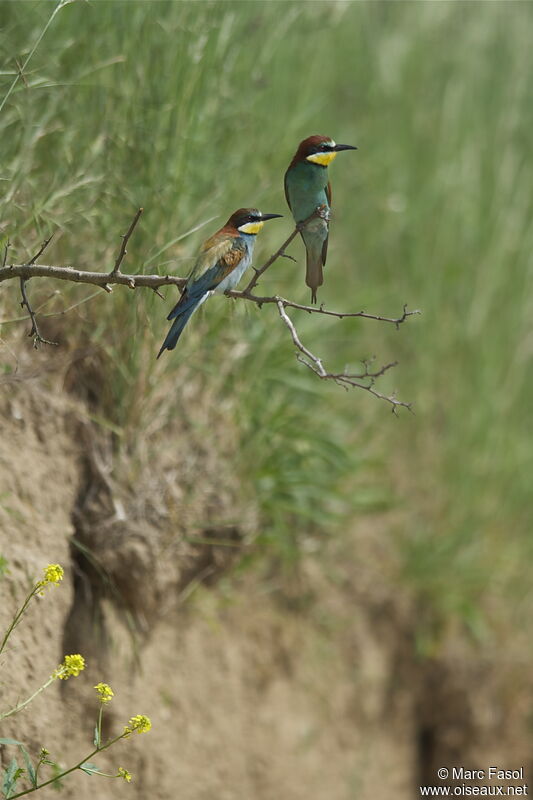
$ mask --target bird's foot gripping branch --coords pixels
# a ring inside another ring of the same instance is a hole
[[[237,279],[241,277],[250,260],[253,246],[245,237],[253,240],[263,221],[280,215],[261,214],[254,209],[238,210],[256,217],[243,222],[232,234],[230,243],[215,241],[213,246],[225,249],[227,273],[217,272],[218,283],[211,287],[214,266],[208,267],[201,278],[206,282],[202,299],[217,290],[235,300],[254,303],[258,306],[275,305],[280,319],[288,330],[296,350],[296,358],[323,380],[331,381],[345,388],[362,389],[391,405],[392,411],[396,413],[400,407],[411,409],[411,403],[400,400],[393,394],[381,393],[376,387],[377,381],[394,366],[396,362],[373,368],[368,360],[360,359],[363,368],[357,372],[336,372],[326,367],[322,358],[310,351],[302,341],[295,324],[288,313],[288,309],[321,316],[334,317],[340,320],[347,318],[360,318],[391,324],[398,328],[411,316],[419,314],[419,310],[409,310],[405,303],[402,313],[396,317],[369,313],[363,310],[346,312],[327,309],[324,305],[303,305],[277,295],[263,296],[254,292],[262,276],[280,257],[288,257],[286,249],[296,236],[313,220],[322,214],[322,209],[318,208],[305,220],[296,226],[291,234],[260,268],[254,268],[252,277],[242,291],[235,289],[236,283],[226,280],[228,274],[234,271],[233,263],[238,258],[247,260]],[[93,285],[111,294],[113,285],[122,285],[131,289],[148,288],[160,295],[159,288],[170,285],[178,286],[186,296],[191,280],[171,275],[147,274],[124,274],[120,268],[127,251],[126,247],[144,209],[139,209],[122,240],[121,247],[113,268],[107,271],[87,271],[68,266],[44,265],[37,263],[51,241],[51,237],[45,241],[36,254],[27,262],[20,264],[8,263],[9,243],[6,244],[0,270],[0,282],[19,278],[22,298],[21,305],[26,307],[29,316],[21,318],[31,321],[30,333],[35,347],[41,344],[54,344],[41,335],[38,325],[38,315],[32,307],[27,290],[27,282],[33,278],[44,278]],[[204,249],[217,238],[216,234],[204,244]],[[76,304],[56,313],[63,314],[80,304]],[[236,241],[238,235],[245,240],[244,245]],[[222,230],[226,230],[232,218]],[[211,269],[211,275],[204,277]]]

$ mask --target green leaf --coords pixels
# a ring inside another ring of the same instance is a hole
[[[79,768],[87,774],[90,775],[95,774],[101,774],[102,772],[98,766],[90,762],[84,762]]]
[[[36,776],[34,767],[28,752],[26,748],[22,742],[9,738],[0,738],[0,744],[7,745],[11,745],[18,746],[22,753],[26,766],[27,771],[33,787],[37,786],[36,785]]]
[[[36,772],[28,752],[24,746],[20,744],[20,748],[25,762],[27,772],[31,782],[33,788],[37,787],[37,779]]]
[[[13,758],[7,769],[5,770],[2,784],[2,788],[6,799],[10,797],[11,794],[14,790],[19,777],[24,773],[24,769],[19,767],[16,758]]]
[[[95,747],[99,748],[101,743],[101,738],[99,733],[98,726],[95,726],[94,733],[94,737],[93,742]]]

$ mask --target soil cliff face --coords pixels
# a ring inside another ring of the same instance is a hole
[[[321,796],[344,797],[350,785],[376,796],[374,771],[378,753],[396,763],[383,796],[408,792],[413,755],[410,737],[400,737],[400,730],[370,735],[388,714],[385,696],[389,670],[387,649],[374,640],[362,610],[350,609],[347,618],[335,620],[339,598],[332,598],[318,615],[315,603],[310,618],[280,602],[280,592],[252,576],[216,584],[228,561],[222,547],[191,548],[168,537],[168,522],[152,508],[142,516],[137,495],[114,483],[109,442],[90,427],[81,403],[36,379],[12,385],[2,404],[0,448],[2,553],[10,569],[0,584],[2,626],[6,625],[44,565],[56,561],[67,568],[63,584],[34,601],[2,659],[2,707],[10,707],[44,681],[65,653],[80,652],[87,658],[87,670],[74,680],[53,685],[24,711],[4,723],[1,734],[23,740],[34,754],[44,745],[61,764],[73,763],[90,751],[96,702],[92,686],[101,679],[111,684],[117,696],[106,710],[108,735],[116,734],[133,713],[148,713],[154,725],[150,734],[133,738],[97,760],[110,773],[123,764],[136,776],[131,785],[78,775],[69,776],[63,792],[65,797],[107,797],[260,798]],[[197,473],[218,475],[215,452],[197,463]],[[305,580],[316,594],[321,579],[310,568]],[[225,528],[224,537],[240,540],[246,531]],[[189,538],[197,534],[189,503]],[[241,519],[253,519],[253,509],[242,508]],[[13,754],[3,747],[2,760],[5,765]],[[226,504],[236,502],[225,485]],[[364,685],[364,703],[356,699]],[[367,642],[358,656],[359,640]],[[215,479],[203,497],[215,489]]]
[[[516,659],[485,649],[481,657],[458,636],[453,636],[436,659],[418,660],[412,639],[416,610],[395,578],[379,536],[387,519],[359,522],[343,542],[329,544],[328,571],[310,557],[301,562],[298,588],[289,591],[277,574],[269,580],[250,571],[242,577],[227,572],[236,549],[211,544],[222,534],[225,544],[246,542],[257,521],[253,504],[244,504],[231,477],[231,434],[221,434],[209,452],[194,439],[194,428],[181,430],[183,462],[162,446],[160,462],[140,464],[133,480],[127,481],[109,436],[92,423],[85,401],[65,391],[65,376],[58,370],[56,381],[41,377],[5,384],[0,417],[0,550],[10,569],[0,583],[0,623],[3,630],[45,564],[59,561],[67,570],[62,585],[34,601],[0,661],[1,709],[9,708],[40,686],[66,653],[80,652],[87,658],[87,670],[74,680],[54,684],[25,710],[2,724],[1,735],[23,740],[35,755],[43,745],[60,764],[71,765],[90,751],[97,704],[93,687],[98,680],[110,683],[117,695],[107,710],[106,735],[117,735],[132,714],[146,713],[154,723],[150,734],[133,737],[95,760],[110,773],[122,765],[135,775],[133,783],[74,774],[65,781],[63,797],[222,799],[374,798],[416,798],[419,782],[436,783],[435,770],[442,764],[528,766],[527,706],[532,696],[526,681],[517,693]],[[511,682],[522,703],[508,703],[504,692]],[[14,754],[3,746],[0,756],[4,767]]]

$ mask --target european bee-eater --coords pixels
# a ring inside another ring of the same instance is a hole
[[[184,328],[194,311],[213,293],[223,293],[234,288],[251,262],[256,236],[262,228],[265,221],[283,216],[278,214],[263,214],[254,208],[241,208],[233,213],[225,225],[203,244],[180,299],[166,318],[174,321],[158,354],[157,359],[165,349],[173,350]]]
[[[328,167],[339,151],[358,149],[350,145],[337,144],[328,136],[314,135],[302,140],[285,174],[284,185],[287,202],[297,224],[302,222],[312,215],[317,208],[324,207],[323,213],[310,221],[301,232],[307,254],[306,283],[311,289],[311,302],[316,303],[317,288],[323,284],[323,267],[326,261],[329,231],[329,212],[331,204],[331,186],[328,179]]]

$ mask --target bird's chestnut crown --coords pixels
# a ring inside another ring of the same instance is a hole
[[[337,144],[334,140],[329,137],[318,135],[314,135],[303,140],[300,144],[291,164],[291,166],[300,161],[307,161],[326,168],[333,160],[339,151],[358,148],[350,145]]]

